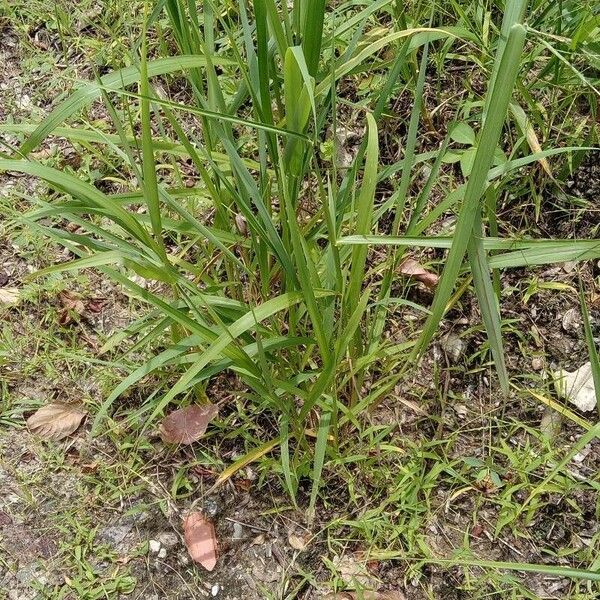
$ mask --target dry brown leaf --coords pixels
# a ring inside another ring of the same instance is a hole
[[[81,316],[85,311],[85,305],[79,296],[69,291],[64,290],[59,295],[59,299],[63,308],[59,315],[59,323],[64,326],[72,322],[72,315]]]
[[[0,306],[11,306],[17,304],[19,297],[19,289],[15,287],[7,287],[3,288],[0,288]]]
[[[438,275],[427,270],[415,260],[411,258],[407,258],[400,264],[400,271],[403,275],[411,277],[422,283],[427,287],[431,289],[436,287],[440,277]]]
[[[87,311],[97,314],[97,313],[101,313],[106,303],[106,300],[102,298],[92,298],[86,302],[86,307]]]
[[[290,547],[298,551],[304,551],[307,545],[306,541],[300,536],[291,533],[288,537],[288,542]]]
[[[191,558],[202,566],[208,571],[212,571],[216,565],[217,559],[217,541],[214,526],[211,522],[205,519],[204,515],[200,512],[191,512],[184,520],[183,526],[185,543]]]
[[[204,434],[210,421],[216,417],[218,413],[218,406],[209,404],[204,406],[193,405],[177,410],[171,413],[164,418],[159,427],[159,433],[164,443],[188,445],[201,438]]]
[[[64,438],[76,431],[87,412],[78,405],[56,402],[42,407],[27,419],[27,425],[32,432],[46,439],[59,440]]]

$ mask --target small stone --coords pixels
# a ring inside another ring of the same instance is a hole
[[[534,357],[531,362],[531,366],[534,371],[539,371],[543,370],[544,362],[543,358],[539,357]]]
[[[149,539],[149,549],[151,553],[156,554],[161,550],[161,545],[160,541],[151,539],[150,541]]]
[[[219,506],[217,502],[214,498],[206,498],[203,504],[202,511],[207,519],[213,519],[219,512]]]
[[[36,563],[31,563],[17,571],[16,576],[17,579],[20,583],[28,585],[34,582],[38,585],[45,585],[48,583],[48,579],[40,565]]]
[[[98,540],[103,542],[112,547],[118,547],[131,531],[133,527],[133,523],[128,523],[124,524],[119,524],[108,526],[100,530],[97,536]]]
[[[232,539],[237,541],[242,540],[244,536],[243,527],[240,523],[234,521],[233,526],[233,534]]]
[[[220,585],[218,584],[214,584],[211,589],[211,593],[212,597],[216,597],[219,593],[220,589]]]
[[[167,549],[163,547],[161,547],[157,554],[158,558],[162,559],[166,558],[167,554]]]
[[[168,531],[163,532],[157,536],[157,540],[159,541],[162,546],[168,549],[172,548],[178,545],[179,541],[178,537],[175,533]]]

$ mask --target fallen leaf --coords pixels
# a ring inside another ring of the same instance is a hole
[[[159,432],[162,440],[166,443],[188,445],[201,438],[204,434],[210,421],[216,417],[218,413],[218,406],[209,404],[204,406],[193,405],[177,410],[171,413],[164,418],[159,427]]]
[[[288,537],[289,546],[298,551],[304,551],[306,548],[306,541],[299,536],[291,533]]]
[[[39,435],[44,438],[54,440],[59,440],[64,438],[76,431],[87,412],[78,405],[56,402],[42,407],[27,419],[27,425],[32,432]]]
[[[0,306],[11,306],[17,304],[19,297],[19,292],[18,288],[14,287],[7,287],[5,288],[0,288]]]
[[[562,422],[562,415],[557,411],[549,407],[545,407],[541,419],[539,429],[543,436],[548,440],[555,439],[560,434]]]
[[[76,223],[70,222],[65,225],[65,230],[71,233],[73,233],[80,229],[80,225]]]
[[[245,478],[241,479],[236,479],[234,482],[234,486],[235,484],[236,488],[242,491],[247,492],[252,488],[253,481],[249,479]]]
[[[72,322],[72,315],[82,316],[85,311],[85,305],[79,296],[69,291],[64,291],[59,293],[59,299],[63,309],[59,315],[59,325],[66,325]]]
[[[247,236],[248,232],[247,222],[244,216],[240,214],[236,214],[234,218],[237,230],[243,236]]]
[[[596,395],[592,372],[591,363],[587,362],[574,372],[559,371],[554,374],[556,387],[558,396],[567,400],[574,404],[577,408],[583,412],[588,412],[594,409],[597,404]]]
[[[400,264],[400,271],[402,275],[411,277],[422,283],[430,289],[435,288],[439,280],[439,276],[438,275],[427,270],[423,267],[415,260],[411,258],[407,258]]]
[[[214,526],[211,522],[205,519],[204,515],[200,512],[191,512],[184,520],[183,526],[185,543],[191,558],[202,566],[208,571],[212,571],[216,565],[217,559],[217,541]]]
[[[359,553],[354,554],[346,554],[340,557],[334,557],[333,562],[342,581],[348,586],[354,586],[359,585],[364,588],[374,588],[375,582],[372,576],[369,572],[363,559]]]
[[[89,312],[96,313],[100,313],[106,303],[106,300],[101,298],[93,298],[88,300],[86,304],[86,308]]]
[[[39,151],[29,153],[29,157],[35,160],[42,160],[50,157],[53,153],[53,148],[44,148]],[[41,44],[40,47],[43,49],[47,50],[47,47],[44,48]]]

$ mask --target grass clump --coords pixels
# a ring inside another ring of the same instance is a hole
[[[472,286],[487,338],[481,356],[483,365],[494,364],[502,395],[510,392],[512,373],[505,358],[505,339],[514,326],[501,318],[503,270],[600,258],[600,244],[594,239],[554,239],[513,230],[503,222],[500,207],[505,200],[519,202],[534,187],[533,220],[540,219],[542,188],[551,188],[569,203],[569,196],[551,159],[556,156],[574,165],[599,142],[592,126],[571,139],[556,127],[556,119],[567,119],[577,101],[596,111],[597,76],[592,31],[579,10],[564,18],[556,4],[512,0],[483,7],[454,3],[455,19],[438,7],[411,6],[409,11],[388,0],[362,4],[315,0],[236,2],[144,2],[142,34],[132,47],[131,64],[80,85],[39,123],[3,124],[2,131],[24,136],[19,147],[7,149],[0,161],[0,169],[41,178],[51,187],[50,197],[17,218],[67,248],[77,258],[40,270],[38,276],[95,267],[150,310],[103,346],[106,353],[133,339],[128,355],[144,354],[104,400],[94,419],[93,432],[100,433],[126,391],[151,374],[158,385],[129,413],[128,426],[148,430],[170,405],[214,400],[211,385],[232,375],[243,402],[241,421],[253,424],[242,435],[248,450],[218,481],[279,447],[277,473],[295,505],[300,497],[313,517],[326,473],[347,464],[348,438],[364,435],[364,416],[408,381],[450,312]],[[335,526],[359,529],[368,542],[380,548],[396,516],[390,547],[397,542],[411,553],[423,552],[423,540],[416,537],[432,490],[448,475],[470,486],[462,464],[444,458],[436,469],[428,469],[439,448],[437,442],[413,450],[398,480],[385,471],[376,475],[399,488],[355,521],[344,517]],[[50,135],[65,138],[102,162],[107,172],[103,186],[37,158],[35,153]],[[443,269],[433,297],[418,303],[405,297],[400,266],[408,248],[424,248]],[[451,70],[462,63],[472,64],[478,76],[432,107],[427,101],[427,85],[451,85]],[[419,311],[411,331],[395,327],[399,307]],[[69,124],[82,110],[101,110],[103,118],[80,128]],[[401,115],[395,114],[395,101],[403,95],[412,106]],[[227,414],[237,411],[226,392],[218,399]],[[357,144],[347,149],[344,137],[353,126]],[[444,215],[456,220],[447,231],[439,231]],[[369,442],[375,449],[386,439],[373,435]],[[393,160],[387,151],[390,140],[397,146]],[[589,442],[598,432],[591,426],[584,439]],[[268,414],[270,428],[255,425]]]

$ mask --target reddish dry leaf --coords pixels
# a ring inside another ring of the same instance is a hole
[[[188,445],[201,438],[204,434],[210,421],[216,417],[218,413],[218,406],[210,404],[201,406],[197,405],[193,405],[174,411],[165,417],[159,427],[159,433],[164,443]]]
[[[59,324],[64,326],[72,322],[72,315],[81,316],[85,311],[85,306],[80,297],[73,293],[68,291],[64,291],[59,294],[59,299],[63,308],[59,315]]]
[[[32,432],[37,434],[46,439],[59,440],[64,438],[76,431],[87,412],[79,406],[71,404],[56,402],[43,407],[37,411],[27,419],[27,425]]]
[[[191,512],[184,520],[183,526],[185,543],[191,558],[202,566],[208,571],[212,571],[216,565],[217,559],[217,541],[214,526],[211,522],[205,519],[204,515],[200,512]]]
[[[89,312],[94,313],[101,313],[106,303],[106,300],[101,298],[93,298],[87,301],[86,308]]]
[[[411,277],[422,283],[427,287],[431,289],[436,287],[440,277],[436,274],[428,271],[415,260],[411,258],[407,258],[400,264],[400,271],[403,275]]]

